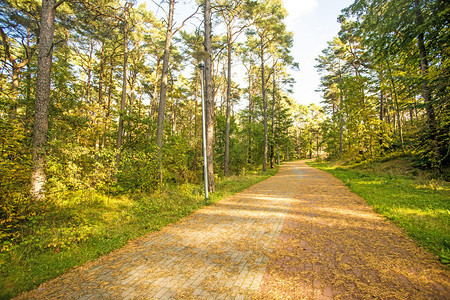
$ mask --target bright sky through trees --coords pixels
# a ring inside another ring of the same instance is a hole
[[[320,82],[318,73],[314,67],[316,63],[315,59],[327,45],[327,41],[331,40],[338,33],[340,26],[337,22],[337,18],[342,9],[350,5],[354,1],[348,0],[283,0],[285,7],[289,13],[286,20],[287,30],[294,32],[294,45],[292,51],[295,61],[299,62],[300,66],[300,71],[293,73],[296,83],[294,87],[294,97],[299,103],[304,104],[314,103],[319,104],[321,100],[321,93],[315,91],[319,86]]]
[[[351,4],[352,0],[283,0],[284,5],[288,12],[286,20],[287,29],[294,33],[294,46],[292,50],[292,54],[296,62],[300,63],[300,71],[292,71],[292,75],[296,81],[294,88],[294,99],[301,104],[320,103],[321,99],[321,93],[315,91],[319,88],[320,81],[320,77],[314,67],[316,63],[315,59],[327,45],[327,41],[331,40],[338,33],[340,26],[337,22],[337,18],[341,10]],[[177,3],[175,10],[175,21],[178,25],[195,10],[193,1],[182,0]],[[141,0],[138,2],[146,2],[148,8],[153,10],[155,5],[151,0]],[[162,10],[155,11],[155,14],[160,18],[165,16]],[[198,23],[199,20],[193,20],[186,25]]]

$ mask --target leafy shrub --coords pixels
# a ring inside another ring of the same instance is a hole
[[[27,146],[29,142],[29,137],[25,134],[25,130],[17,120],[11,120],[0,117],[0,216],[0,252],[9,251],[22,237],[21,230],[29,217],[33,215],[33,211],[30,207],[30,203],[28,198],[29,184],[29,180],[31,172],[31,154]]]

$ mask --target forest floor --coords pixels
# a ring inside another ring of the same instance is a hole
[[[450,272],[447,266],[440,264],[435,255],[428,253],[420,247],[395,225],[378,214],[361,198],[352,192],[339,180],[327,173],[308,166],[303,161],[284,164],[277,175],[217,203],[200,209],[195,213],[179,222],[135,240],[119,250],[92,261],[42,285],[37,289],[21,295],[18,299],[50,299],[63,298],[86,299],[248,299],[365,299],[369,298],[392,299],[450,299]]]

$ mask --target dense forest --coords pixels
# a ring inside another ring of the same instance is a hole
[[[450,147],[449,54],[449,31],[450,9],[445,0],[359,0],[344,10],[339,18],[341,30],[317,59],[317,67],[322,76],[320,89],[324,92],[324,107],[299,105],[292,96],[292,74],[299,66],[291,54],[293,34],[287,30],[284,21],[287,13],[281,0],[215,0],[197,1],[198,9],[184,20],[175,20],[174,13],[181,5],[174,0],[160,1],[158,17],[142,3],[106,0],[0,0],[0,32],[1,36],[0,97],[0,241],[5,252],[21,240],[20,227],[33,217],[35,205],[80,190],[94,190],[101,193],[151,192],[163,188],[168,184],[201,183],[203,172],[202,145],[202,87],[194,53],[205,50],[210,56],[206,61],[204,83],[209,190],[214,193],[214,179],[259,168],[265,171],[281,161],[323,155],[337,159],[360,160],[375,158],[394,151],[411,153],[416,159],[417,166],[442,170],[448,165]]]
[[[356,158],[362,160],[374,158],[393,151],[407,152],[414,156],[416,167],[434,168],[442,172],[448,165],[450,153],[450,113],[449,84],[450,68],[449,61],[450,49],[448,44],[450,39],[449,31],[450,7],[446,1],[389,1],[381,0],[368,1],[358,0],[342,12],[338,19],[341,29],[338,36],[328,42],[328,46],[319,57],[317,67],[322,74],[321,89],[324,93],[324,107],[329,117],[322,125],[323,142],[325,150],[330,157],[339,158]]]

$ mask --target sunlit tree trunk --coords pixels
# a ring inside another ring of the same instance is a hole
[[[433,142],[433,146],[436,158],[439,162],[441,154],[440,153],[438,144],[437,129],[437,124],[436,117],[432,101],[431,91],[427,81],[426,77],[428,73],[428,64],[427,53],[424,40],[424,34],[422,29],[417,37],[417,42],[419,50],[420,58],[420,63],[422,79],[422,94],[424,98],[425,105],[426,111],[428,118],[428,125],[430,133],[431,138]],[[414,3],[416,15],[416,24],[418,28],[422,27],[424,22],[419,0],[415,0]]]
[[[224,172],[225,176],[229,176],[229,156],[230,134],[230,119],[231,101],[231,56],[232,52],[231,35],[231,29],[227,27],[227,80],[226,103],[226,120],[225,143],[225,149],[224,168]]]
[[[125,6],[124,22],[123,27],[124,40],[123,43],[124,51],[123,70],[122,93],[121,98],[120,111],[119,122],[117,144],[116,165],[117,169],[120,165],[121,157],[121,150],[123,139],[123,124],[124,122],[122,114],[126,113],[125,112],[126,101],[127,91],[127,78],[128,56],[128,34],[127,25],[128,9],[130,4],[127,2]]]
[[[30,35],[30,31],[28,29],[27,39],[27,43],[25,47],[26,54],[26,58],[19,62],[18,61],[11,51],[11,47],[8,39],[6,34],[2,28],[0,28],[0,34],[2,43],[6,58],[11,63],[12,73],[11,79],[12,79],[11,85],[12,89],[10,98],[9,117],[12,120],[16,118],[17,112],[17,103],[19,92],[19,74],[22,68],[29,64],[28,63],[31,57],[32,53],[30,53],[29,40]]]
[[[343,106],[344,105],[343,100],[344,100],[343,89],[342,70],[341,65],[341,59],[339,56],[339,108],[338,106],[339,112],[339,159],[343,158],[342,157],[343,147]]]
[[[251,164],[252,156],[251,158],[252,137],[252,128],[251,128],[253,113],[253,103],[252,99],[253,95],[252,90],[252,61],[250,58],[249,64],[249,68],[247,69],[248,75],[248,102],[249,100],[248,107],[248,137],[247,162]]]
[[[397,94],[395,83],[391,72],[391,68],[388,60],[386,60],[387,65],[388,69],[388,73],[390,78],[391,83],[395,107],[398,127],[399,133],[402,149],[404,152],[405,148],[404,149],[403,131],[402,124],[400,116],[400,111]]]
[[[164,122],[167,90],[169,66],[170,48],[172,36],[173,16],[174,4],[175,0],[169,0],[169,16],[167,26],[165,45],[163,57],[162,75],[161,79],[160,92],[157,127],[156,138],[158,150],[158,158],[160,177],[160,184],[162,184],[162,152],[164,129]]]
[[[212,80],[212,46],[211,15],[211,7],[210,0],[205,0],[204,15],[204,24],[205,28],[204,33],[204,43],[205,51],[211,54],[205,63],[205,88],[206,132],[206,146],[208,169],[208,175],[209,193],[215,193],[215,187],[213,159],[213,150],[214,128],[214,104]]]
[[[276,83],[275,78],[276,80],[275,72],[273,75],[272,102],[272,116],[271,129],[272,137],[270,145],[270,168],[274,168],[274,158],[275,138],[275,117],[276,97]]]
[[[151,124],[154,120],[154,115],[156,110],[158,94],[158,88],[157,90],[158,85],[158,81],[159,77],[158,76],[159,72],[159,68],[161,60],[160,58],[157,58],[157,60],[154,75],[155,73],[155,77],[153,85],[153,90],[152,97],[150,105],[149,112],[150,121],[148,125],[147,132],[147,138],[150,139],[151,137]]]
[[[108,90],[108,94],[107,103],[105,103],[106,110],[105,115],[104,131],[103,136],[103,147],[107,147],[107,134],[110,121],[110,110],[112,98],[113,88],[113,84],[114,64],[114,60],[113,55],[111,55],[110,60],[110,66],[111,68],[109,76],[109,80],[108,85],[109,85]]]
[[[267,102],[266,98],[265,77],[264,52],[264,45],[263,40],[261,37],[260,48],[261,70],[261,84],[262,92],[263,108],[263,112],[264,134],[264,140],[263,161],[263,171],[267,171],[268,148],[268,134],[267,113]]]
[[[42,4],[40,25],[39,44],[38,65],[36,87],[35,110],[35,116],[33,133],[32,148],[33,171],[31,177],[31,194],[35,200],[43,200],[45,197],[45,192],[46,176],[45,172],[46,160],[46,150],[49,116],[50,92],[51,74],[51,70],[53,51],[53,40],[55,28],[54,20],[56,11],[55,0],[43,0]]]

